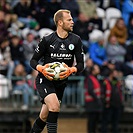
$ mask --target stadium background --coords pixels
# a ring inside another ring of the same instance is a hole
[[[11,84],[6,77],[7,75],[2,76],[7,71],[0,70],[1,74],[0,85],[0,133],[27,133],[29,130],[29,128],[33,122],[35,117],[38,115],[40,107],[40,103],[36,96],[35,99],[34,107],[30,107],[26,110],[22,110],[21,107],[23,103],[23,96],[21,92],[16,92],[12,93],[11,89]],[[29,32],[35,35],[38,34],[35,39],[37,42],[39,38],[52,32],[55,30],[55,27],[52,20],[53,15],[55,11],[61,8],[61,2],[66,2],[69,8],[73,11],[73,4],[72,0],[68,0],[70,4],[67,3],[67,0],[42,0],[46,4],[48,1],[48,5],[52,12],[51,12],[50,16],[45,16],[49,14],[45,14],[43,20],[29,22],[31,23],[27,29],[28,24],[18,21],[18,18],[12,17],[17,20],[15,24],[14,21],[15,20],[8,18],[8,15],[15,15],[12,10],[19,1],[20,0],[1,0],[0,5],[0,10],[5,13],[4,19],[7,18],[4,22],[6,22],[7,29],[1,30],[0,33],[0,45],[6,40],[10,41],[13,36],[19,36],[21,41],[20,44],[22,44],[24,38],[25,39]],[[63,104],[61,109],[61,113],[59,119],[59,133],[86,133],[86,129],[87,119],[84,106],[84,85],[82,77],[74,77],[70,78],[71,82],[67,89],[68,90],[65,95]],[[102,29],[99,33],[99,29],[94,29],[95,33],[90,34],[90,38],[94,40],[96,39],[96,35],[101,35],[101,31],[105,33],[103,37],[107,37],[110,30],[114,25],[117,19],[117,18],[121,17],[123,11],[122,8],[122,4],[127,0],[113,0],[115,1],[109,0],[94,0],[97,7],[97,12],[103,23]],[[120,129],[122,133],[126,132],[133,133],[132,123],[133,125],[133,98],[131,90],[125,90],[123,91],[125,110],[122,119],[120,123]],[[108,17],[106,15],[105,11],[111,7],[118,9],[118,15],[111,13],[111,15],[116,15],[112,21],[108,21]],[[11,7],[11,9],[6,8],[5,4],[8,3]],[[127,83],[132,85],[132,80]],[[74,16],[75,22],[78,16]],[[30,4],[30,0],[27,0],[27,3]],[[42,28],[38,29],[38,27],[39,26]],[[75,95],[69,95],[73,93]],[[2,33],[7,30],[4,34]],[[128,40],[127,44],[130,42]],[[21,17],[18,15],[17,13],[18,17]],[[29,127],[25,126],[28,125]],[[130,12],[133,13],[133,11]]]

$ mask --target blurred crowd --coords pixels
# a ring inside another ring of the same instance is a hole
[[[31,83],[29,80],[28,84],[25,79],[26,75],[36,76],[37,74],[29,65],[30,60],[36,46],[41,37],[50,33],[54,31],[56,27],[55,26],[53,20],[53,16],[56,11],[60,9],[67,9],[71,11],[74,22],[74,32],[80,36],[83,43],[83,47],[85,54],[85,69],[82,74],[86,78],[91,75],[104,77],[102,83],[110,81],[111,87],[113,81],[117,82],[125,76],[133,74],[133,0],[1,0],[0,5],[0,74],[5,76],[10,79],[13,76],[24,77],[20,80],[14,81],[12,83],[15,91],[17,89],[22,91],[25,96],[24,102],[28,107],[28,96],[34,93],[31,88]],[[117,10],[121,13],[119,17],[115,18],[115,14],[111,13],[113,19],[116,18],[112,25],[110,20],[107,20],[107,9],[112,8]],[[109,101],[110,97],[106,93],[106,89],[109,89],[109,87],[105,87],[104,93],[108,96],[104,99],[105,107],[106,108],[110,107]],[[99,93],[95,94],[90,88],[90,93],[96,98],[100,106],[100,103],[98,99],[100,94]],[[90,118],[94,120],[97,116],[88,114]],[[89,81],[91,82],[90,87],[91,85],[94,90],[93,81]],[[108,116],[103,116],[105,120],[108,119]],[[104,15],[100,15],[100,11],[103,11]],[[104,128],[106,123],[104,120],[103,124]],[[92,125],[95,125],[94,122],[90,127],[95,128]],[[96,78],[100,83],[101,85],[101,80]],[[88,79],[93,80],[92,76]],[[119,88],[116,83],[115,87]],[[86,94],[88,98],[90,94]],[[93,73],[94,70],[97,74]]]
[[[29,65],[29,61],[39,40],[42,36],[47,34],[55,30],[55,26],[53,22],[53,16],[56,11],[62,8],[65,9],[69,9],[71,12],[75,23],[73,32],[77,34],[81,37],[83,44],[86,57],[91,58],[94,63],[99,65],[101,68],[108,65],[108,60],[115,60],[116,68],[123,73],[124,76],[128,75],[133,73],[133,57],[132,52],[133,34],[133,1],[131,0],[120,1],[116,0],[112,1],[106,0],[106,5],[104,1],[92,0],[87,0],[83,1],[79,0],[21,0],[1,0],[0,5],[0,70],[1,74],[5,75],[9,78],[12,76],[14,69],[17,65],[21,63],[25,68],[27,74],[29,74],[33,71]],[[109,27],[109,22],[105,22],[99,14],[97,8],[103,9],[105,12],[109,7],[113,7],[117,9],[121,12],[121,16],[117,19],[112,27]],[[108,30],[108,35],[104,34]]]

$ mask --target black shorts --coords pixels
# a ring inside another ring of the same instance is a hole
[[[60,101],[61,101],[63,96],[64,90],[66,86],[66,80],[64,81],[50,81],[43,76],[44,77],[40,76],[37,76],[36,80],[36,84],[37,90],[39,94],[41,103],[45,104],[44,103],[44,98],[48,95],[52,93],[55,93]]]

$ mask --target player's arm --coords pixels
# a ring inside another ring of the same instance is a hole
[[[30,62],[31,67],[36,70],[38,70],[36,68],[38,64],[39,66],[39,61],[43,56],[46,50],[46,47],[44,46],[46,43],[45,39],[43,38],[38,44],[31,59]]]
[[[75,53],[76,63],[75,67],[77,68],[77,73],[79,73],[83,71],[84,67],[84,56],[83,45],[80,38],[79,37],[77,45],[75,47]]]
[[[38,63],[39,61],[43,56],[46,50],[46,47],[44,47],[44,43],[45,45],[46,43],[45,39],[41,39],[43,40],[39,42],[38,46],[37,46],[33,55],[30,61],[30,64],[32,68],[38,71],[44,75],[44,76],[50,80],[52,80],[54,75],[50,73],[47,71],[46,72],[46,68],[48,68],[50,64],[45,64],[44,66]]]

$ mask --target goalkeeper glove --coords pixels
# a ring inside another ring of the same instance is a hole
[[[53,78],[54,74],[52,74],[53,70],[49,68],[50,64],[45,64],[44,66],[40,65],[37,65],[36,69],[40,72],[48,79],[51,81],[53,80]]]
[[[66,69],[65,71],[60,73],[60,78],[61,80],[66,78],[72,74],[73,73],[77,72],[77,68],[75,67],[68,67],[64,62],[63,65]]]

